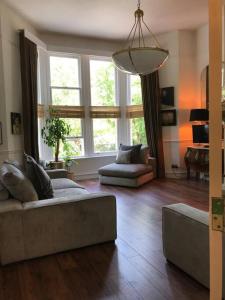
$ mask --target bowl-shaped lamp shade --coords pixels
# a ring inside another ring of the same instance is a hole
[[[131,74],[135,74],[144,75],[149,74],[159,69],[166,61],[168,57],[169,53],[168,51],[160,48],[154,47],[141,47],[137,48],[130,48],[126,49],[116,52],[111,56],[117,68],[124,72]]]
[[[190,113],[190,121],[208,121],[209,119],[209,113],[208,109],[192,109]]]

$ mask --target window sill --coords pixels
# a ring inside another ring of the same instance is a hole
[[[79,160],[90,159],[94,159],[108,157],[116,157],[117,153],[115,151],[115,153],[99,154],[95,154],[88,156],[87,156],[71,157],[71,160]]]

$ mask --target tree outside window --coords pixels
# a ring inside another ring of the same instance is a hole
[[[111,61],[92,59],[90,62],[91,88],[91,102],[93,106],[112,106],[116,105],[115,76],[115,68]],[[116,151],[117,147],[117,119],[93,119],[93,128],[94,150],[95,153],[108,152]]]

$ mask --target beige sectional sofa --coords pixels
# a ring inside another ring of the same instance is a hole
[[[0,261],[2,265],[23,260],[47,255],[59,252],[105,242],[115,240],[117,235],[116,222],[116,200],[113,195],[102,193],[90,193],[86,190],[67,178],[52,179],[54,194],[54,198],[50,199],[28,202],[23,203],[15,199],[11,199],[0,201]],[[55,173],[55,177],[65,176],[66,172],[61,172],[61,175]]]

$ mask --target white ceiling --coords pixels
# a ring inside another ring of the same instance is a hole
[[[7,4],[19,12],[29,20],[41,31],[47,31],[84,36],[112,39],[121,39],[127,36],[134,21],[133,13],[137,5],[137,0],[4,0]],[[208,0],[142,0],[141,4],[145,14],[145,20],[151,27],[154,32],[157,33],[180,29],[193,29],[198,27],[203,24],[207,23],[208,11]]]

